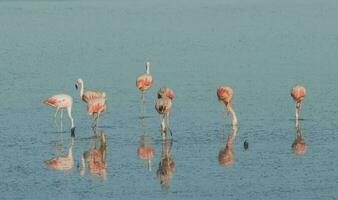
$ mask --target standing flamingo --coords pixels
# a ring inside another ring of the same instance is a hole
[[[88,115],[93,116],[93,128],[96,128],[98,119],[99,119],[101,113],[105,111],[106,110],[106,106],[105,102],[106,94],[105,92],[101,92],[95,91],[90,90],[84,91],[84,84],[82,79],[78,79],[75,84],[76,89],[80,88],[80,96],[82,100],[86,103],[87,103],[87,107]],[[93,115],[96,114],[96,116]]]
[[[293,98],[295,102],[295,106],[296,110],[295,115],[295,119],[297,122],[299,118],[299,114],[301,107],[301,102],[304,98],[306,94],[306,91],[304,87],[300,85],[296,85],[292,88],[291,93],[291,95]]]
[[[224,103],[227,109],[228,113],[231,113],[232,115],[232,126],[237,126],[238,122],[237,121],[236,113],[235,112],[231,106],[231,104],[230,104],[233,97],[233,91],[230,87],[224,86],[220,86],[217,90],[217,92],[218,100]]]
[[[167,131],[168,119],[169,113],[171,109],[172,105],[172,103],[171,99],[167,97],[162,97],[164,98],[157,99],[155,103],[155,108],[160,115],[161,115],[161,131],[163,139],[165,139],[165,136]]]
[[[54,116],[55,120],[59,111],[60,109],[61,111],[61,113],[60,116],[62,122],[63,109],[67,109],[67,112],[71,122],[71,136],[74,137],[75,135],[75,130],[74,121],[71,113],[72,111],[72,107],[73,101],[71,96],[64,94],[57,94],[59,95],[55,95],[49,98],[44,100],[43,103],[51,106],[56,107],[56,112]]]
[[[146,71],[145,73],[138,76],[136,80],[136,86],[142,93],[142,97],[141,95],[142,104],[144,101],[144,92],[149,89],[152,85],[153,83],[153,79],[150,73],[150,62],[146,62],[145,67],[146,67]]]

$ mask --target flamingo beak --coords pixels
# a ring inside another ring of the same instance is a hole
[[[75,83],[75,88],[78,89],[78,85],[76,84]]]
[[[74,138],[75,136],[75,127],[72,127],[71,130],[71,137]]]

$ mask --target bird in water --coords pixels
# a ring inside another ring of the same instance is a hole
[[[59,111],[60,111],[60,117],[62,123],[63,109],[66,109],[71,123],[71,136],[74,137],[75,135],[75,131],[74,120],[72,116],[72,107],[73,101],[71,96],[64,94],[57,94],[59,95],[55,95],[44,100],[43,101],[44,104],[56,107],[56,112],[54,116],[55,122]]]
[[[161,126],[160,124],[161,129],[161,133],[163,138],[167,137],[166,136],[167,130],[168,129],[169,115],[172,105],[172,100],[166,96],[165,96],[156,100],[155,104],[155,108],[158,113],[160,114],[161,118]],[[172,135],[171,131],[170,132]]]
[[[153,83],[153,79],[151,74],[150,73],[150,62],[146,62],[145,66],[146,68],[146,72],[140,75],[136,78],[136,86],[141,92],[141,102],[143,107],[144,107],[144,98],[144,94],[146,90],[150,89]],[[144,113],[144,108],[143,109],[142,107],[142,109]]]
[[[82,79],[78,79],[75,84],[76,89],[80,88],[80,97],[86,104],[87,102],[87,109],[88,115],[92,116],[93,118],[93,128],[96,128],[97,126],[97,122],[102,112],[104,112],[106,109],[106,102],[105,104],[106,98],[106,93],[104,92],[95,91],[91,90],[84,91],[84,83]],[[96,113],[96,117],[95,115]]]
[[[295,115],[295,120],[297,121],[299,118],[299,114],[301,107],[301,102],[304,98],[306,94],[306,91],[304,87],[300,85],[295,85],[291,90],[291,95],[293,98],[295,102],[295,106],[296,110]]]
[[[234,110],[231,105],[231,101],[233,97],[233,91],[230,87],[226,86],[220,86],[217,90],[217,92],[218,100],[223,103],[224,103],[229,114],[230,113],[232,116],[232,126],[237,126],[238,123],[237,120],[236,114]]]

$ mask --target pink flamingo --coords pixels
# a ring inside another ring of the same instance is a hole
[[[158,99],[157,99],[155,103],[155,108],[157,111],[161,116],[161,131],[163,139],[165,139],[165,136],[167,131],[168,121],[169,113],[171,109],[172,105],[172,102],[170,98],[166,97]]]
[[[101,113],[105,111],[106,110],[106,106],[105,102],[106,94],[105,92],[101,92],[95,91],[90,90],[84,91],[84,84],[82,79],[78,79],[75,84],[76,89],[80,88],[80,96],[82,100],[86,103],[87,103],[87,107],[88,115],[93,116],[93,127],[96,128],[98,119],[99,119]],[[97,114],[96,115],[96,116],[93,115]]]
[[[218,100],[224,103],[227,109],[228,113],[231,113],[232,115],[232,126],[237,126],[238,123],[237,120],[236,114],[231,105],[232,104],[230,104],[233,97],[233,91],[230,87],[224,86],[220,86],[217,90],[217,92]]]
[[[59,95],[55,95],[47,99],[43,100],[43,103],[51,106],[56,107],[56,112],[54,116],[55,120],[59,111],[60,109],[61,111],[60,117],[61,119],[61,123],[62,121],[63,109],[67,109],[67,111],[69,118],[71,122],[71,136],[75,137],[75,130],[74,121],[71,113],[72,111],[72,107],[73,101],[71,96],[64,94],[57,94]]]
[[[162,86],[158,91],[157,93],[158,99],[165,97],[167,97],[172,100],[174,99],[174,93],[172,89],[164,86]]]
[[[293,98],[295,102],[295,109],[296,107],[295,118],[297,122],[299,118],[299,114],[301,107],[301,102],[304,98],[306,94],[306,91],[304,87],[300,85],[296,85],[292,88],[291,93],[291,95]]]
[[[75,139],[71,138],[71,142],[68,149],[68,153],[65,155],[57,156],[51,159],[44,161],[46,165],[50,167],[51,169],[62,170],[71,170],[73,167],[74,162],[73,160],[72,149],[74,141],[74,140]]]
[[[152,88],[151,87],[153,83],[153,79],[150,73],[150,63],[148,62],[146,62],[145,67],[146,67],[146,71],[145,73],[138,76],[136,80],[136,86],[141,92],[142,93],[141,98],[142,104],[144,104],[144,92],[150,88]]]

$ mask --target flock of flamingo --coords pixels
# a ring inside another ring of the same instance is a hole
[[[171,146],[166,141],[168,131],[172,137],[172,132],[169,127],[169,115],[171,110],[174,97],[173,89],[163,86],[158,89],[155,105],[155,109],[159,114],[161,119],[160,128],[163,141],[162,152],[162,159],[157,173],[162,182],[167,182],[168,174],[171,174],[175,164],[171,158],[170,149]],[[62,156],[46,161],[49,166],[56,168],[60,165],[62,169],[69,169],[73,164],[71,150],[75,135],[75,127],[74,120],[72,116],[72,107],[73,101],[71,96],[66,94],[58,94],[44,100],[42,103],[55,107],[56,111],[54,117],[55,121],[60,111],[60,119],[62,123],[63,110],[66,109],[70,120],[70,130],[72,139],[69,148],[69,152],[66,156]],[[230,165],[233,161],[234,157],[232,149],[232,145],[236,136],[238,123],[236,113],[231,105],[231,101],[233,97],[233,90],[227,86],[220,86],[217,90],[217,95],[218,99],[225,107],[227,111],[231,116],[231,132],[224,147],[219,151],[219,163],[224,166]],[[100,115],[106,111],[106,93],[98,91],[84,89],[84,80],[78,79],[75,83],[75,87],[80,90],[80,97],[87,105],[87,114],[92,117],[92,127],[95,133]],[[305,88],[300,85],[295,85],[291,90],[291,95],[295,102],[295,116],[296,138],[292,145],[292,149],[295,154],[301,155],[305,153],[306,149],[306,145],[302,137],[299,125],[299,114],[301,107],[301,103],[306,94]],[[99,148],[95,147],[89,151],[84,153],[81,159],[83,170],[85,167],[85,161],[89,161],[89,168],[100,172],[105,169],[105,153],[106,143],[104,133],[101,133],[101,143]],[[146,72],[136,77],[136,86],[141,92],[142,116],[144,116],[145,109],[144,105],[145,97],[145,92],[151,88],[153,84],[153,79],[150,73],[150,62],[145,62]],[[153,150],[149,142],[143,135],[141,138],[141,144],[137,151],[139,158],[150,161],[150,159],[153,155]],[[248,149],[248,142],[244,141],[244,149]],[[95,167],[95,162],[97,165],[97,160],[101,160],[100,166]]]

